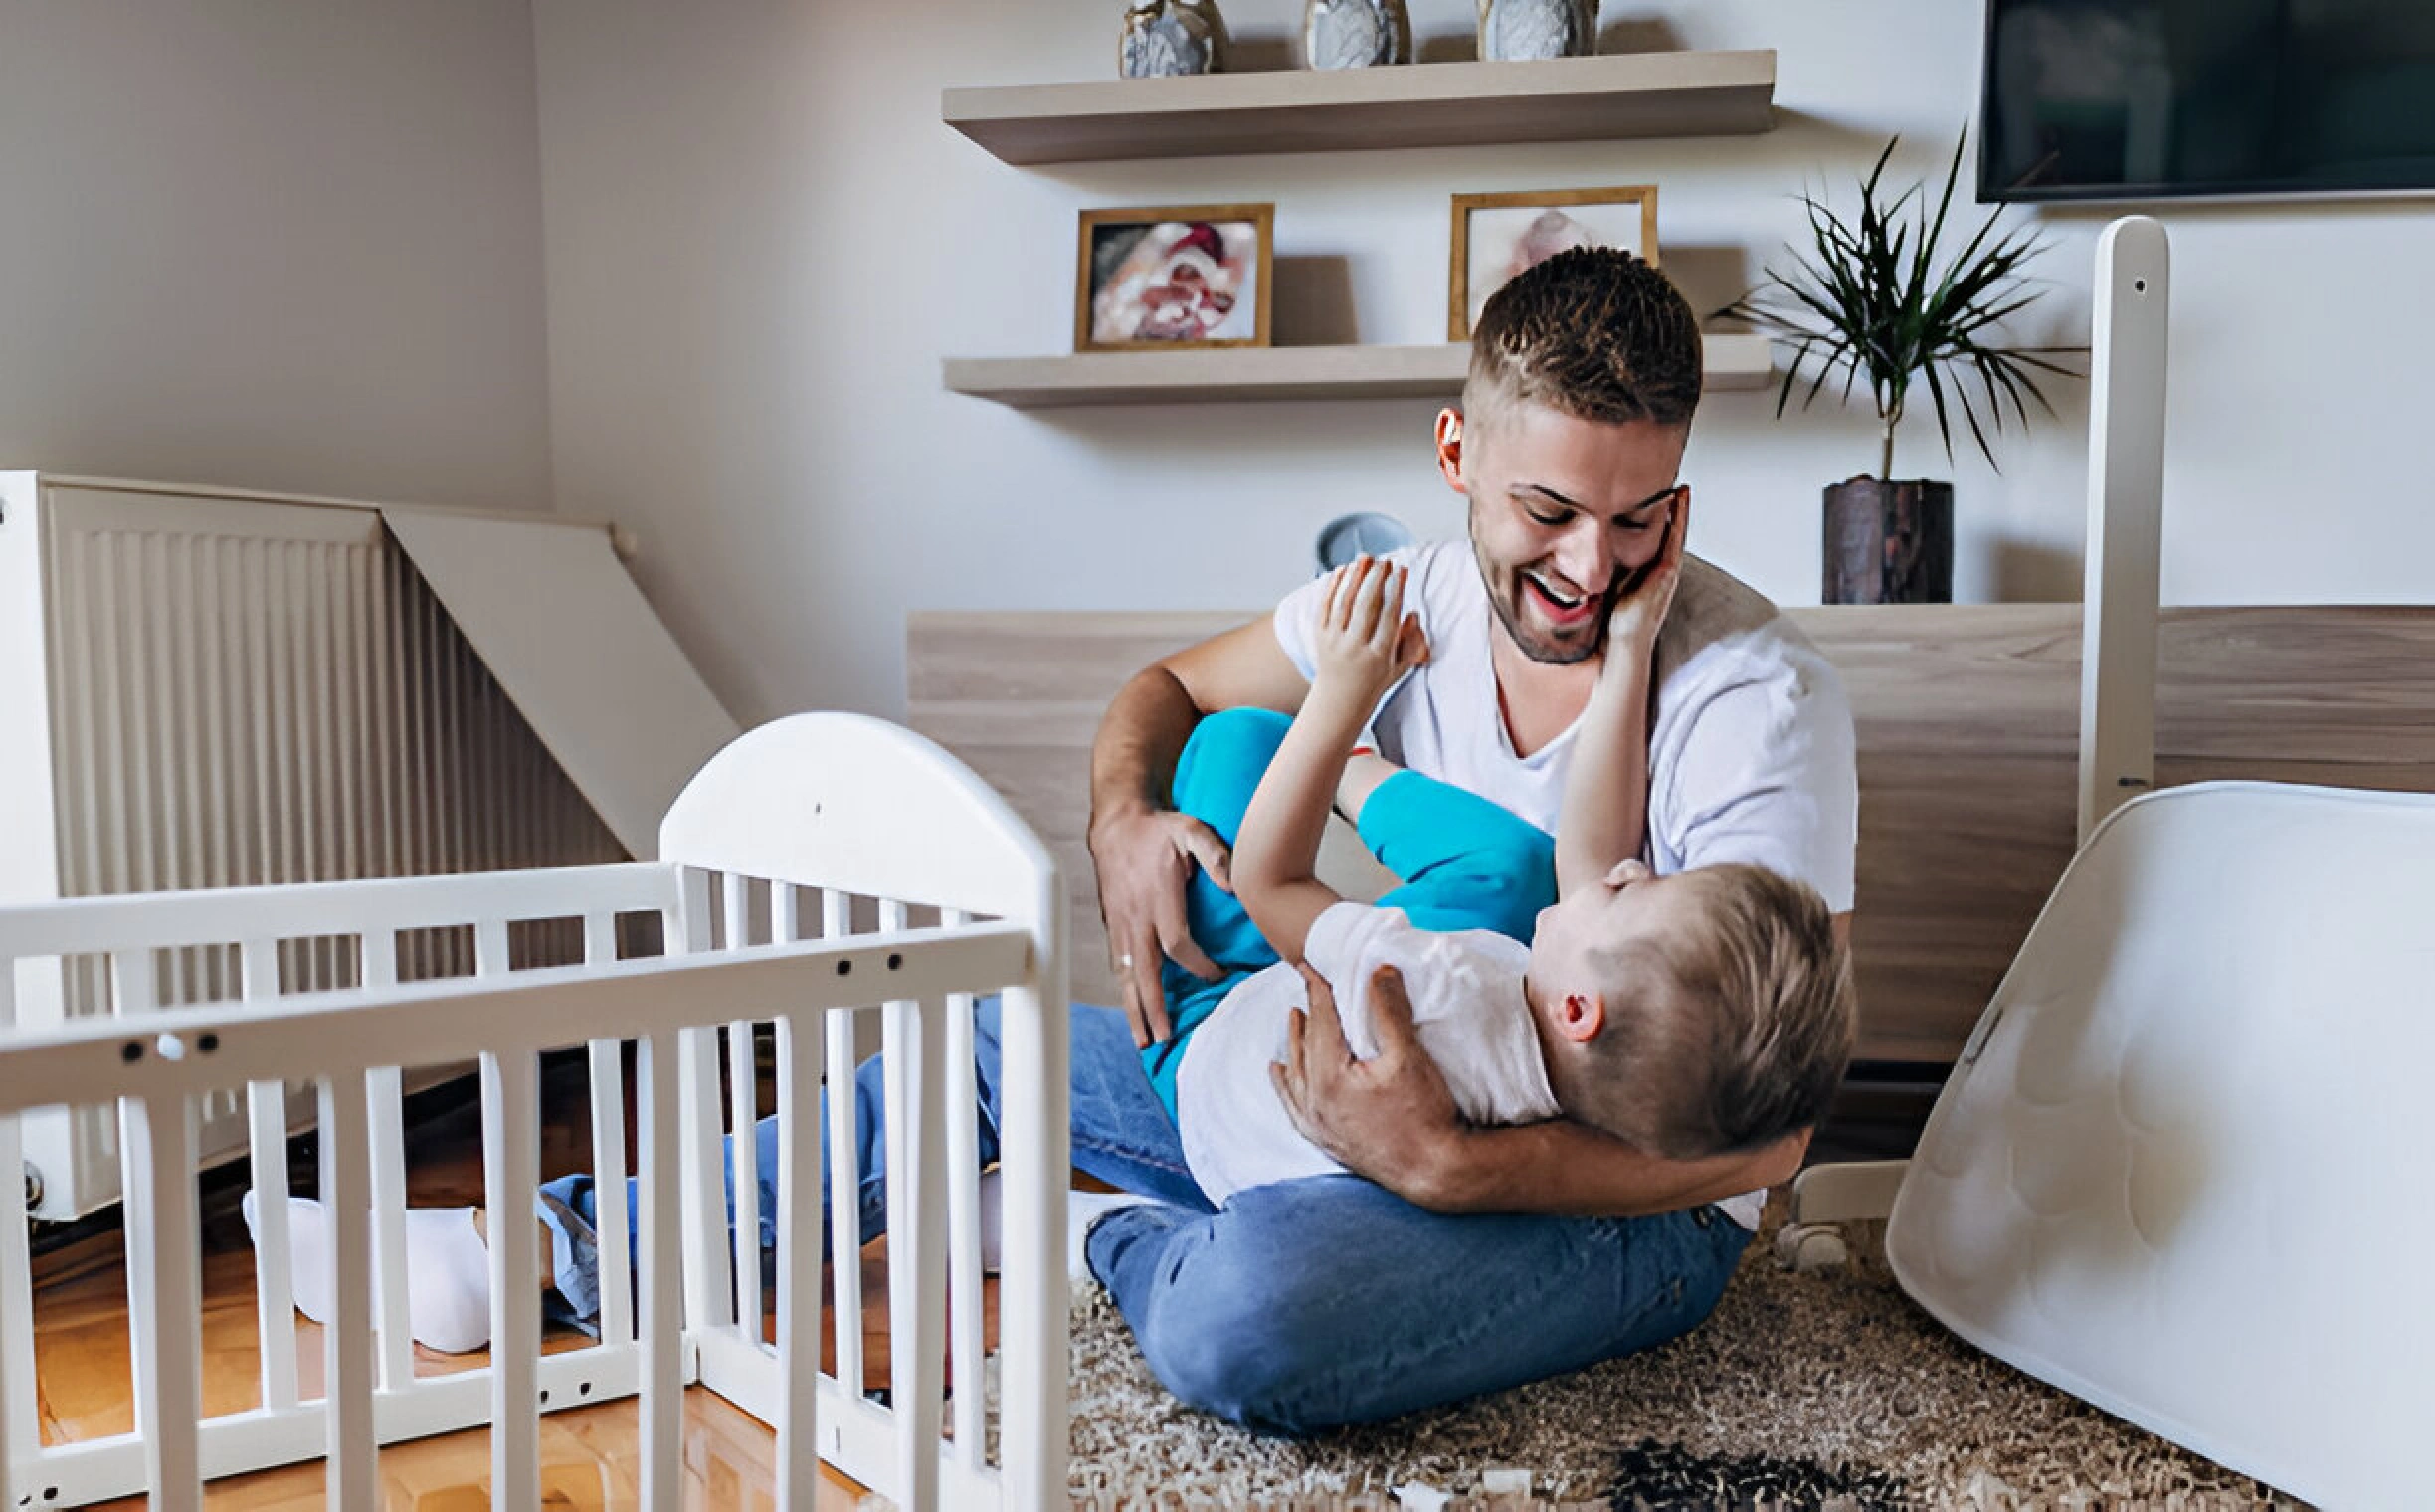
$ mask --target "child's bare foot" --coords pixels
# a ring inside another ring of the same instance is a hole
[[[1347,820],[1358,825],[1361,812],[1372,793],[1389,778],[1404,770],[1368,747],[1358,747],[1348,760],[1336,794],[1336,808]]]

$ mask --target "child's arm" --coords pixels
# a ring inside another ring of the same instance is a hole
[[[1601,881],[1618,863],[1639,855],[1644,838],[1649,780],[1647,755],[1655,642],[1678,583],[1688,509],[1686,495],[1671,506],[1660,551],[1643,580],[1611,610],[1600,674],[1585,713],[1565,787],[1557,832],[1556,866],[1560,898]]]
[[[1425,660],[1426,647],[1416,619],[1401,610],[1406,569],[1368,556],[1337,573],[1321,610],[1313,645],[1316,666],[1312,686],[1253,795],[1237,835],[1231,870],[1234,891],[1263,937],[1287,961],[1300,961],[1312,922],[1342,898],[1313,875],[1320,841],[1351,746],[1376,706],[1400,674]]]

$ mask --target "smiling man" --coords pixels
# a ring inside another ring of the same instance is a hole
[[[1796,1170],[1805,1135],[1750,1156],[1667,1163],[1565,1120],[1502,1130],[1463,1126],[1428,1057],[1382,1013],[1376,1059],[1353,1061],[1319,1003],[1310,1049],[1286,1079],[1301,1129],[1354,1173],[1245,1190],[1215,1214],[1163,1204],[1118,1209],[1096,1221],[1087,1249],[1157,1374],[1186,1401],[1259,1428],[1299,1433],[1388,1416],[1632,1352],[1693,1328],[1714,1305],[1757,1222],[1763,1189]],[[1382,755],[1484,796],[1553,832],[1579,720],[1598,677],[1608,615],[1661,550],[1668,518],[1691,507],[1680,470],[1702,382],[1702,343],[1691,310],[1662,274],[1626,253],[1586,248],[1548,259],[1499,290],[1479,319],[1462,406],[1437,417],[1435,453],[1445,482],[1468,499],[1468,539],[1399,552],[1431,653],[1381,704],[1373,726]],[[1225,880],[1224,843],[1167,801],[1176,759],[1201,716],[1237,705],[1294,710],[1309,686],[1320,582],[1261,619],[1161,661],[1131,680],[1110,706],[1094,748],[1090,843],[1125,1014],[1075,1007],[1074,1146],[1077,1164],[1121,1186],[1191,1203],[1175,1132],[1150,1088],[1181,1019],[1209,1011],[1192,977],[1217,974],[1185,926],[1185,885],[1197,865]],[[1661,875],[1725,861],[1760,864],[1817,888],[1848,935],[1858,799],[1849,706],[1829,664],[1764,596],[1691,556],[1655,646],[1645,862]],[[1137,1078],[1116,1060],[1126,1029],[1148,1073]]]
[[[1215,1212],[1191,1177],[1180,1133],[1154,1078],[1170,1074],[1175,1026],[1215,1007],[1217,969],[1187,933],[1185,892],[1196,865],[1223,885],[1228,857],[1218,835],[1169,802],[1178,757],[1203,715],[1247,704],[1291,712],[1308,692],[1324,579],[1290,595],[1274,614],[1165,659],[1134,677],[1110,705],[1094,749],[1091,845],[1124,1007],[1072,1006],[1070,1107],[1074,1165],[1152,1203],[1076,1199],[1076,1214],[1098,1214],[1085,1246],[1159,1377],[1186,1402],[1260,1429],[1300,1433],[1387,1417],[1641,1350],[1693,1328],[1712,1310],[1757,1225],[1761,1191],[1797,1171],[1806,1132],[1753,1152],[1667,1161],[1568,1119],[1494,1128],[1465,1125],[1392,976],[1372,983],[1373,1059],[1352,1058],[1321,980],[1279,1085],[1297,1129],[1350,1172],[1247,1187]],[[1534,267],[1492,297],[1479,322],[1463,407],[1438,416],[1435,453],[1445,481],[1469,500],[1469,539],[1398,552],[1430,652],[1382,701],[1372,726],[1386,758],[1479,794],[1553,833],[1582,717],[1599,677],[1610,611],[1642,582],[1691,499],[1678,474],[1701,382],[1701,342],[1689,307],[1656,270],[1620,252],[1576,249]],[[1848,933],[1856,811],[1851,719],[1825,661],[1765,599],[1712,566],[1686,555],[1651,651],[1654,696],[1643,863],[1660,877],[1726,861],[1760,865],[1813,886]],[[460,1350],[487,1339],[488,1274],[468,1210],[411,1232],[454,1246],[431,1271],[461,1284],[433,1318],[418,1280],[415,1336]],[[556,1294],[576,1316],[598,1308],[593,1179],[575,1174],[543,1189]],[[856,1071],[856,1207],[865,1239],[885,1228],[884,1067],[874,1056]],[[1003,1090],[996,1001],[975,1016],[982,1161],[995,1162]],[[778,1127],[773,1117],[758,1129],[763,1253],[777,1243]],[[290,1224],[302,1276],[319,1229],[317,1209]]]

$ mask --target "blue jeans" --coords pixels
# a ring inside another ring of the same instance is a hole
[[[1692,1329],[1715,1306],[1750,1234],[1714,1207],[1636,1219],[1433,1214],[1354,1176],[1331,1176],[1246,1190],[1214,1212],[1190,1179],[1177,1131],[1156,1096],[1121,1012],[1077,1003],[1070,1018],[1072,1163],[1106,1183],[1174,1205],[1126,1207],[1101,1217],[1088,1234],[1087,1259],[1129,1323],[1152,1370],[1183,1402],[1258,1430],[1303,1435],[1494,1391],[1650,1347]],[[864,1238],[885,1230],[880,1065],[876,1057],[860,1066],[855,1167]],[[984,999],[976,1020],[982,1160],[996,1160],[1001,1090],[997,1002]],[[775,1119],[758,1127],[763,1254],[777,1245]],[[542,1195],[590,1224],[596,1222],[591,1178],[574,1175],[546,1185]],[[561,1274],[562,1293],[597,1295],[593,1276]]]

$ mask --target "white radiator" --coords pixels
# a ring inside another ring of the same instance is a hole
[[[0,904],[129,892],[436,874],[624,860],[626,850],[527,722],[383,522],[380,509],[78,481],[0,472]],[[27,1119],[25,1155],[43,1218],[69,1218],[115,1200],[120,1192],[116,1118],[104,1108]],[[18,1024],[27,1028],[107,1011],[108,974],[97,957],[20,963]],[[161,953],[156,965],[164,1005],[236,995],[237,951],[218,947]],[[284,943],[278,962],[285,990],[351,986],[363,980],[355,943],[335,940]],[[471,970],[471,934],[450,929],[400,939],[398,977],[409,980]],[[199,1153],[206,1161],[240,1152],[247,1134],[243,1103],[225,1094],[200,1107]],[[515,942],[518,965],[581,960],[580,926],[526,925]],[[312,1103],[299,1087],[291,1116],[308,1122]]]

